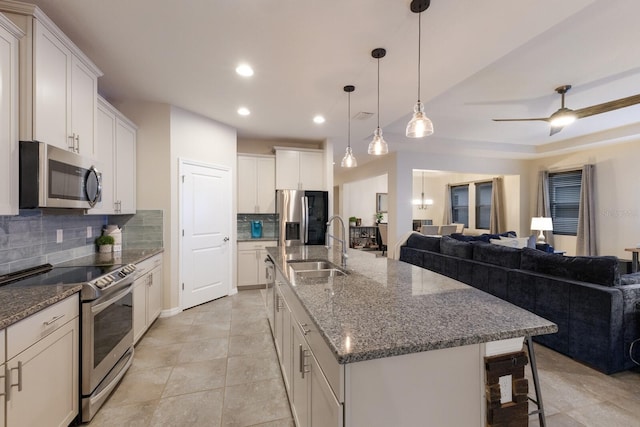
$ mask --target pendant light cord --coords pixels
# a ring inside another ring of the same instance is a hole
[[[350,145],[350,92],[348,92],[348,147],[351,148]]]
[[[379,129],[380,119],[380,105],[379,101],[380,97],[380,58],[378,58],[377,61],[377,67],[378,67],[377,71],[378,75],[377,88],[377,107],[378,113],[377,122],[377,126]]]
[[[419,13],[419,39],[418,60],[418,102],[420,102],[420,85],[421,77],[420,79],[421,69],[421,18],[421,13]]]

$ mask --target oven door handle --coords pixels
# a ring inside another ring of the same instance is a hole
[[[95,305],[91,305],[91,313],[96,314],[98,313],[108,306],[112,304],[117,300],[121,298],[127,294],[130,293],[133,287],[133,283],[126,288],[113,296],[111,296],[108,300]]]

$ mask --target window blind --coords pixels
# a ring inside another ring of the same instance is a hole
[[[451,196],[452,218],[453,223],[463,223],[467,228],[469,227],[468,223],[469,195],[468,185],[451,186]]]
[[[552,220],[553,220],[553,233],[563,235],[576,235],[577,231],[581,186],[581,178],[582,172],[578,170],[566,172],[549,174],[549,196]]]
[[[475,183],[476,199],[476,228],[481,229],[490,229],[491,198],[492,196],[492,182]]]

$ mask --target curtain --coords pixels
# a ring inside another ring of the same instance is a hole
[[[549,175],[548,171],[540,171],[538,179],[538,187],[536,205],[536,217],[552,217],[551,212],[549,193]],[[545,239],[546,243],[552,246],[554,245],[553,231],[544,231]]]
[[[444,205],[443,220],[442,224],[448,225],[452,223],[452,218],[451,195],[451,184],[446,184],[445,190]]]
[[[505,218],[506,218],[504,200],[504,191],[503,178],[499,177],[492,178],[491,208],[490,211],[490,233],[500,233],[506,231]]]
[[[582,255],[593,256],[597,255],[596,238],[596,229],[595,222],[596,218],[595,203],[594,198],[595,194],[594,165],[584,165],[582,169],[582,176],[579,209],[577,233],[576,255]]]

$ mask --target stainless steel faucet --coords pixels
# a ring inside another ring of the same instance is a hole
[[[332,238],[338,242],[342,243],[341,260],[342,266],[346,268],[346,262],[348,257],[347,253],[346,238],[346,232],[344,222],[342,218],[337,215],[333,215],[335,216],[330,217],[326,224],[327,226],[327,231],[325,235],[325,243],[327,248],[331,248],[329,238]],[[331,223],[334,219],[338,219],[340,221],[342,228],[342,235],[343,239],[339,239],[333,235],[329,234],[329,227]]]

